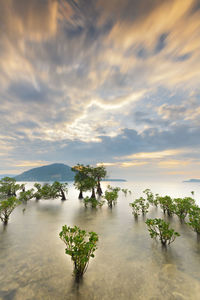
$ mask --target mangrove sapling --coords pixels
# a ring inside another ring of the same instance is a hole
[[[198,205],[194,205],[192,206],[191,207],[189,213],[189,222],[186,224],[190,225],[197,234],[200,234],[200,207],[196,206]]]
[[[41,184],[37,183],[35,183],[34,186],[37,190],[34,194],[34,197],[38,200],[43,199],[41,198],[46,199],[52,198],[50,197],[51,191],[51,185],[47,183],[46,183],[42,186]]]
[[[81,199],[83,199],[83,192],[86,191],[87,191],[87,189],[85,181],[87,180],[88,176],[87,167],[82,164],[78,164],[71,169],[74,173],[75,172],[74,180],[74,184],[75,188],[79,190],[79,194],[78,198]]]
[[[184,198],[176,198],[174,199],[175,207],[174,213],[178,216],[181,221],[183,221],[186,217],[188,213],[189,213],[191,208],[195,203],[194,199],[190,197],[186,197]]]
[[[20,204],[21,204],[21,201],[14,196],[12,196],[5,200],[1,201],[0,202],[0,218],[2,222],[6,225],[8,222],[10,215],[15,208]]]
[[[66,200],[66,195],[68,192],[68,187],[67,189],[68,184],[66,183],[61,183],[57,181],[56,181],[51,185],[49,195],[50,198],[56,198],[61,197],[61,200]]]
[[[51,189],[50,184],[46,183],[41,187],[40,194],[41,192],[41,198],[45,199],[49,199],[50,197],[49,198],[50,192],[50,187]]]
[[[132,212],[135,217],[136,217],[140,214],[140,210],[141,211],[143,215],[147,213],[148,212],[149,204],[150,203],[146,203],[146,200],[142,197],[141,197],[137,199],[133,202],[129,204],[132,208],[133,211]]]
[[[141,198],[135,200],[138,202],[143,215],[147,213],[148,213],[149,204],[148,202],[146,203],[145,199],[143,197],[139,197]]]
[[[76,226],[72,227],[68,227],[67,225],[62,226],[62,230],[59,235],[61,239],[65,244],[66,246],[65,253],[69,255],[70,255],[74,265],[74,274],[76,278],[77,279],[81,278],[86,271],[88,266],[90,257],[94,258],[94,253],[97,248],[98,237],[97,233],[93,232],[88,233],[84,230],[83,230]]]
[[[155,194],[155,196],[153,202],[156,207],[158,206],[159,202],[159,196],[160,198],[159,194]]]
[[[51,197],[51,185],[49,183],[45,183],[45,185],[44,183],[41,190],[41,194],[43,199],[50,199]]]
[[[91,207],[96,208],[98,204],[98,202],[95,198],[91,198],[87,196],[88,197],[83,198],[83,200],[85,207],[88,207],[88,205],[91,205]]]
[[[21,184],[21,188],[22,192],[25,192],[26,190],[25,186],[27,185],[25,184]]]
[[[140,214],[140,206],[138,202],[139,201],[135,201],[131,203],[129,203],[129,204],[132,209],[132,213],[135,217],[136,219]]]
[[[19,199],[22,203],[26,203],[31,199],[34,197],[34,189],[32,189],[25,191],[21,191],[19,194]]]
[[[107,174],[106,168],[102,165],[99,166],[94,168],[93,169],[93,175],[97,182],[96,185],[97,189],[97,193],[100,197],[103,193],[100,182],[101,182],[102,179],[106,178],[106,174]]]
[[[159,237],[160,241],[161,241],[162,245],[168,245],[173,242],[176,238],[177,237],[181,235],[173,229],[171,228],[169,228],[169,223],[166,223],[164,220],[156,218],[154,219],[147,219],[145,223],[147,224],[149,233],[150,233],[151,238],[155,238]]]
[[[120,187],[116,187],[112,188],[112,190],[118,194],[121,189]]]
[[[118,196],[118,190],[119,189],[115,188],[114,189],[110,191],[106,190],[105,193],[104,198],[107,200],[108,206],[112,208],[113,204],[116,204]]]
[[[154,195],[151,191],[150,189],[147,189],[142,192],[145,193],[147,198],[147,202],[148,200],[149,204],[154,205],[157,207],[159,203],[158,197],[159,199],[159,194],[155,194],[155,197]]]
[[[176,207],[174,203],[172,198],[169,196],[167,196],[161,197],[159,195],[158,200],[160,204],[160,208],[161,207],[165,215],[166,211],[168,215],[168,216],[172,216],[173,215],[175,211],[175,207]]]
[[[147,201],[151,204],[153,205],[154,203],[154,196],[150,189],[146,189],[143,191],[144,195],[145,193],[147,197]]]
[[[128,191],[131,196],[132,192],[132,191],[130,190]]]
[[[23,188],[23,185],[16,184],[16,180],[13,178],[7,177],[5,177],[0,180],[0,194],[5,197],[17,196],[16,195],[17,191]]]
[[[118,193],[121,189],[120,187],[113,187],[109,185],[108,184],[107,189],[110,191],[114,191]]]
[[[42,187],[41,184],[37,183],[35,183],[34,186],[37,190],[34,194],[34,198],[35,196],[36,200],[40,200],[42,198],[42,194],[41,191]]]
[[[125,194],[123,195],[127,196],[128,190],[129,189],[121,189],[121,191]]]
[[[34,194],[34,197],[38,200],[42,198],[44,199],[48,199],[61,197],[61,200],[66,200],[66,193],[68,192],[67,185],[69,184],[65,183],[61,183],[57,181],[56,180],[53,184],[49,184],[47,183],[42,186],[38,183],[35,183],[34,186],[37,190]]]
[[[89,204],[92,208],[96,208],[98,205],[99,207],[103,206],[104,202],[103,200],[96,200],[95,198],[91,198],[87,196],[87,198],[86,196],[83,200],[85,207],[88,207]]]

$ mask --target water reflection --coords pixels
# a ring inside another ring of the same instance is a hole
[[[171,299],[199,299],[200,291],[200,244],[195,233],[185,224],[181,224],[178,218],[174,217],[170,219],[171,224],[181,235],[176,241],[167,248],[162,248],[161,244],[151,239],[145,224],[146,217],[141,215],[135,220],[128,202],[141,195],[143,190],[151,185],[134,185],[134,193],[126,197],[121,193],[117,205],[110,209],[106,204],[101,208],[94,209],[90,208],[85,208],[83,202],[77,199],[78,194],[71,185],[67,201],[51,200],[30,201],[25,207],[18,207],[11,217],[10,221],[6,228],[0,225],[0,299],[32,300],[39,299],[77,299],[81,300],[100,299]],[[58,237],[63,224],[72,225],[77,225],[85,229],[96,231],[99,235],[99,244],[95,259],[92,259],[82,282],[76,283],[72,274],[73,265],[69,257],[65,255],[64,244]],[[183,196],[190,194],[190,187],[184,189],[178,184],[175,191],[175,184],[168,186],[167,194],[174,191],[174,195],[182,196],[183,190],[186,192]],[[147,216],[150,218],[163,217],[168,221],[159,208],[151,208]],[[131,189],[132,184],[120,183],[122,187]],[[156,186],[152,185],[154,192],[159,192],[165,188],[159,184],[160,190],[156,190]],[[196,196],[199,190],[194,188]],[[24,214],[22,208],[26,208]]]
[[[56,203],[56,205],[52,203],[48,203],[45,205],[46,204],[39,202],[41,203],[38,203],[37,207],[37,211],[42,214],[48,214],[53,217],[54,216],[58,214],[59,214],[62,209],[61,203]]]

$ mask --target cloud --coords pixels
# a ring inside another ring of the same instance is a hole
[[[106,168],[107,166],[110,167],[110,166],[113,167],[113,166],[121,168],[125,168],[134,167],[146,165],[149,162],[142,161],[144,162],[120,162],[106,163],[108,162],[104,163],[103,164]],[[97,166],[100,165],[102,165],[102,163],[101,164],[97,164]]]
[[[30,168],[39,167],[50,163],[47,161],[21,161],[16,164],[13,165],[16,167],[28,167]]]
[[[159,162],[159,166],[163,168],[173,168],[182,167],[187,165],[191,163],[189,161],[173,160],[165,160],[167,161],[163,161]]]
[[[153,152],[141,152],[130,155],[121,158],[124,159],[161,159],[170,156],[178,155],[179,154],[185,152],[184,150],[170,149],[171,150],[166,150],[158,152],[157,151]]]
[[[200,63],[199,49],[200,45],[200,11],[195,0],[150,0],[132,1],[106,0],[90,1],[40,0],[20,1],[8,0],[0,2],[0,26],[1,30],[0,51],[0,100],[1,104],[0,125],[2,135],[0,139],[1,157],[7,156],[14,161],[46,162],[63,161],[70,164],[79,162],[94,163],[101,161],[112,164],[114,168],[127,166],[131,169],[141,162],[139,156],[143,155],[143,165],[138,165],[141,169],[150,167],[150,160],[157,159],[155,155],[161,155],[163,160],[177,161],[184,155],[188,158],[198,160],[198,151],[185,153],[184,149],[199,149],[200,120],[199,89]],[[176,153],[168,155],[172,148]],[[3,158],[1,164],[6,165]],[[24,164],[21,168],[29,167]]]
[[[58,2],[54,0],[46,0],[42,1],[38,0],[31,0],[27,1],[25,0],[21,0],[17,2],[13,0],[9,0],[7,1],[1,1],[0,7],[1,15],[1,24],[5,31],[13,38],[17,35],[17,37],[25,37],[29,39],[33,39],[39,41],[55,34],[57,26],[57,18]]]
[[[176,120],[182,118],[186,111],[186,107],[183,105],[175,105],[163,104],[160,108],[159,106],[158,113],[165,119]]]
[[[169,104],[165,103],[163,104],[157,109],[158,113],[162,118],[162,119],[167,120],[171,122],[177,123],[181,121],[189,124],[193,124],[194,126],[198,126],[200,123],[200,112],[199,101],[192,97],[189,100],[185,101],[178,105],[174,104]]]

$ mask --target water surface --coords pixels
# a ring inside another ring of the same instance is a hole
[[[51,200],[30,201],[25,207],[25,213],[20,205],[12,214],[8,225],[5,229],[0,223],[0,299],[31,300],[78,299],[82,300],[99,299],[149,299],[153,300],[164,299],[200,299],[200,244],[195,233],[187,225],[181,224],[176,216],[169,220],[173,226],[181,235],[167,250],[162,248],[159,242],[154,241],[150,238],[142,215],[135,221],[128,203],[142,195],[142,191],[146,188],[151,188],[153,192],[157,192],[163,195],[168,194],[175,197],[180,196],[190,196],[190,191],[195,190],[195,199],[199,205],[200,184],[196,183],[150,183],[113,182],[109,184],[131,189],[134,193],[125,197],[121,192],[116,206],[111,209],[106,205],[100,209],[86,209],[81,201],[77,199],[78,193],[70,183],[68,200],[63,202],[59,199]],[[95,258],[91,260],[83,281],[79,284],[75,283],[72,273],[73,267],[70,257],[64,254],[65,245],[58,237],[64,223],[71,226],[76,225],[87,230],[93,230],[99,234],[99,243]],[[162,211],[153,207],[146,217],[163,217]],[[109,183],[103,182],[104,187]],[[29,187],[33,184],[29,183]]]

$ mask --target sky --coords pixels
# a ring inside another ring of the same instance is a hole
[[[92,164],[104,163],[110,176],[114,178],[136,179],[161,179],[182,180],[192,178],[200,178],[200,0],[42,0],[0,0],[0,174],[18,174],[31,168],[58,162],[72,166],[77,163]]]

